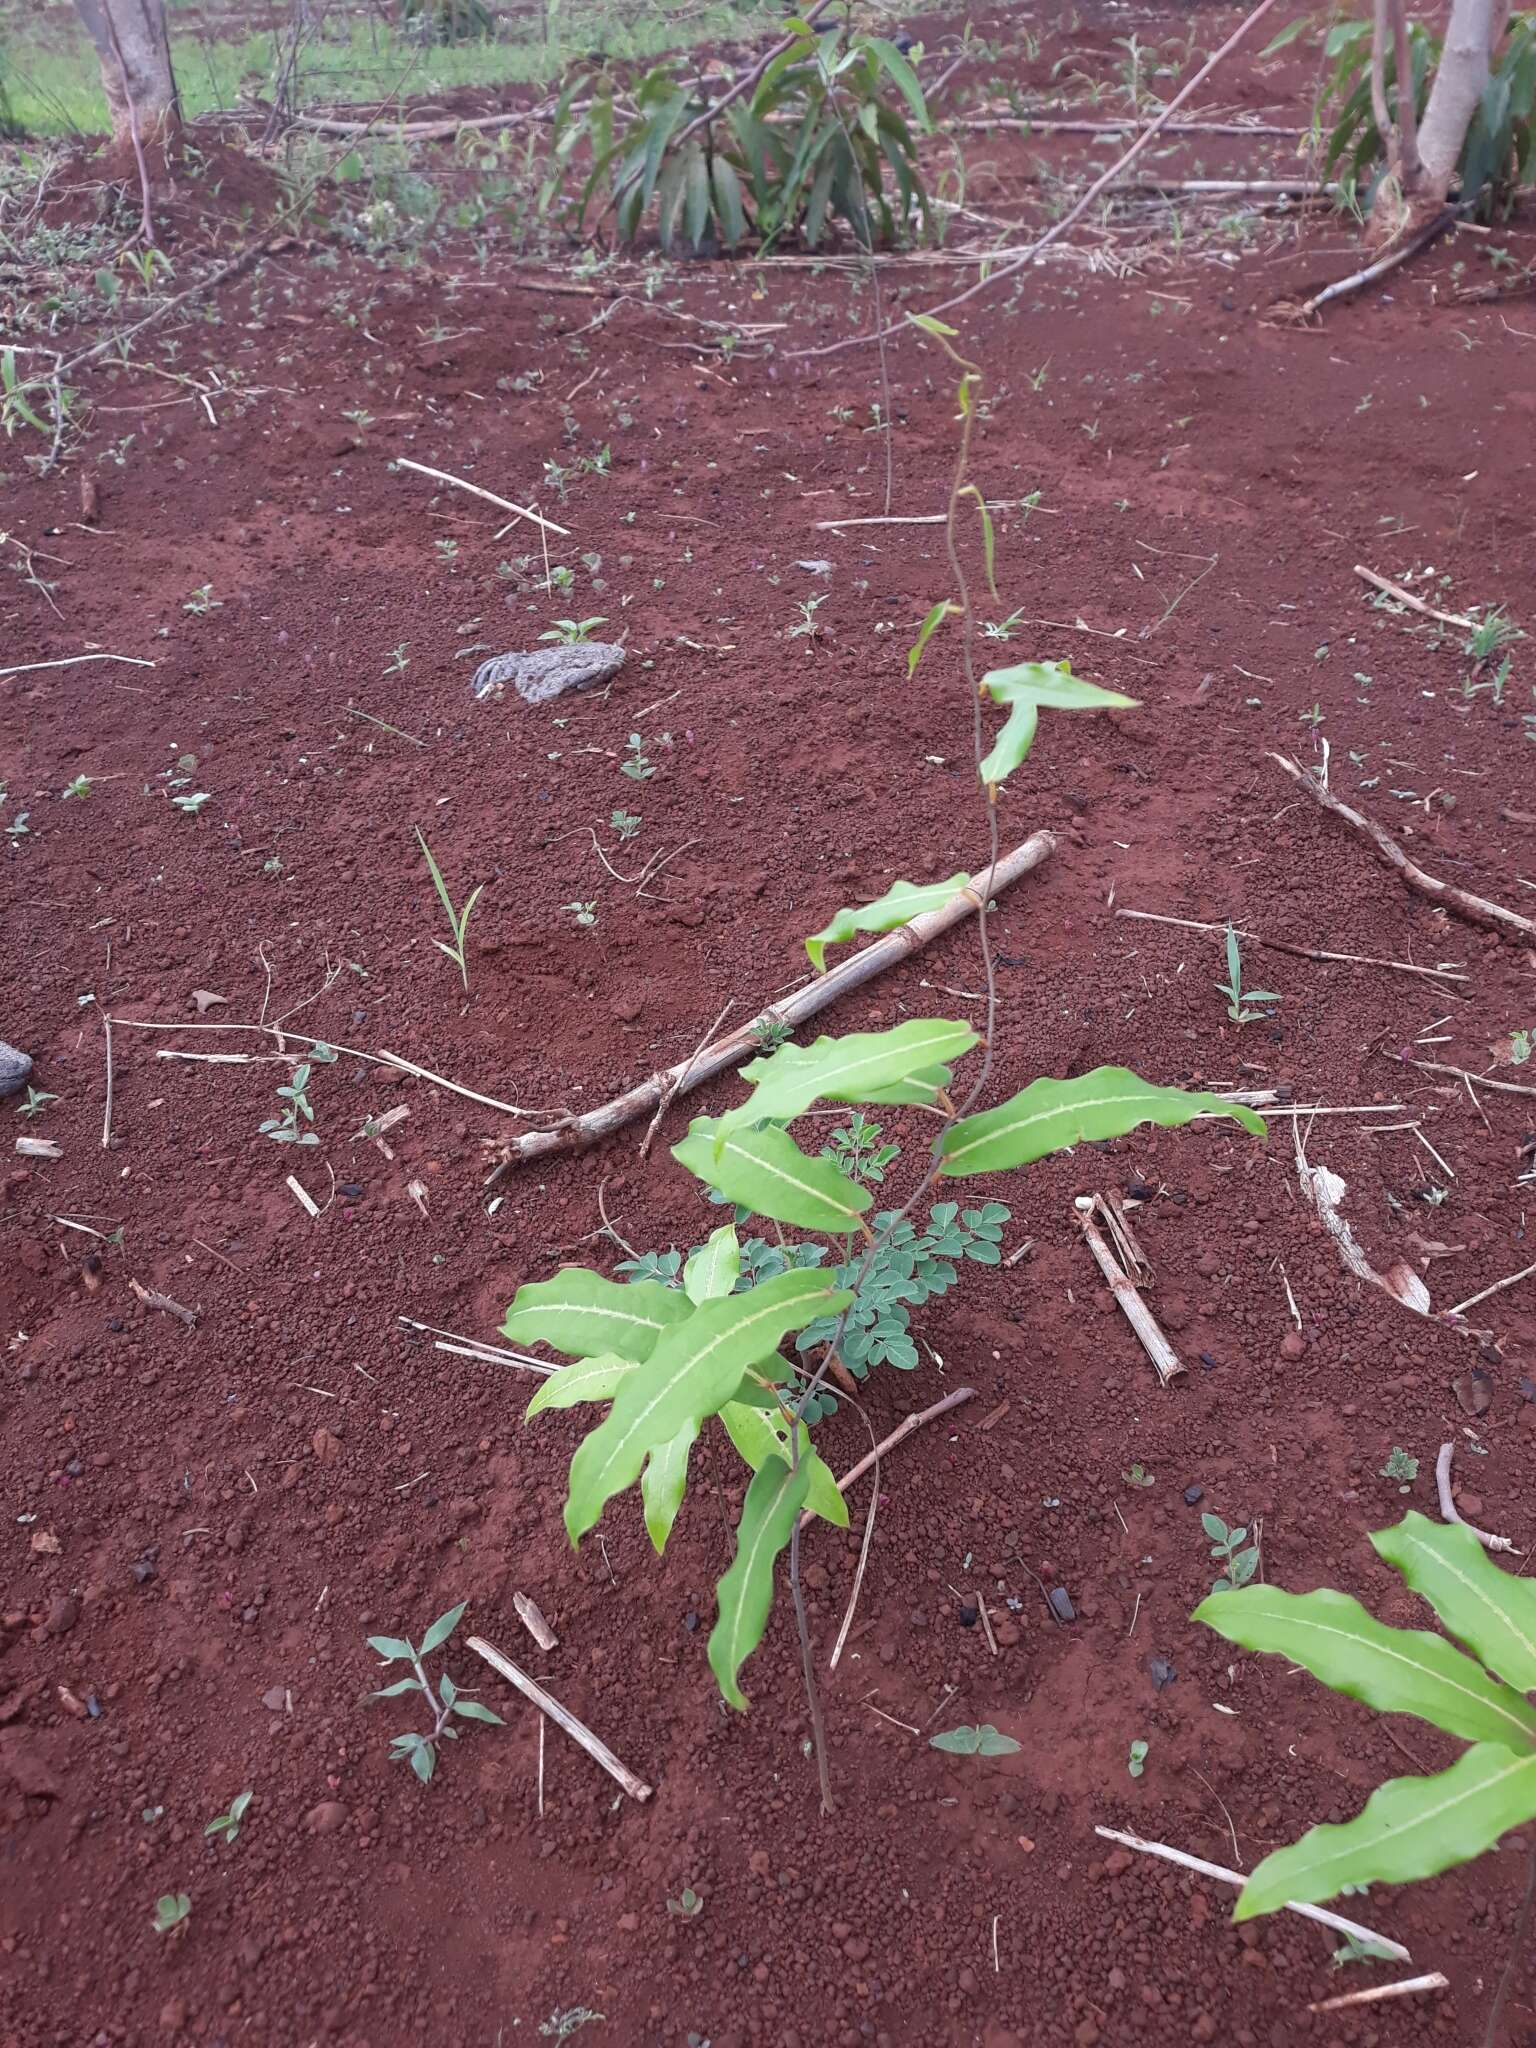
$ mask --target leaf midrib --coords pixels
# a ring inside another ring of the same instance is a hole
[[[1364,1641],[1372,1653],[1394,1661],[1421,1675],[1427,1683],[1449,1689],[1508,1720],[1520,1731],[1522,1749],[1529,1757],[1536,1748],[1536,1730],[1497,1700],[1489,1700],[1469,1686],[1451,1676],[1434,1672],[1429,1666],[1378,1640],[1363,1639],[1358,1633],[1304,1616],[1290,1614],[1285,1617],[1285,1628],[1342,1639],[1357,1649]],[[1490,1677],[1490,1685],[1500,1683]]]

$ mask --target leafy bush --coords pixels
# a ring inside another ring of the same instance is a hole
[[[857,1370],[884,1358],[908,1366],[905,1308],[954,1284],[959,1256],[995,1264],[1004,1205],[936,1206],[923,1232],[895,1213],[866,1221],[872,1194],[830,1160],[803,1152],[786,1127],[821,1104],[949,1103],[950,1066],[980,1042],[968,1022],[917,1017],[885,1031],[787,1044],[742,1068],[750,1097],[721,1116],[696,1118],[673,1156],[726,1200],[774,1222],[867,1244],[865,1257],[825,1270],[823,1246],[740,1244],[734,1223],[725,1224],[683,1261],[675,1251],[631,1264],[628,1285],[576,1266],[518,1290],[502,1330],[513,1343],[544,1342],[574,1361],[545,1380],[527,1411],[607,1401],[609,1413],[584,1437],[571,1462],[564,1522],[574,1543],[597,1524],[610,1500],[639,1481],[648,1531],[661,1551],[684,1499],[691,1448],[705,1425],[716,1418],[754,1473],[742,1509],[735,1560],[718,1583],[718,1618],[707,1646],[725,1700],[744,1709],[739,1669],[761,1640],[772,1604],[775,1564],[804,1508],[846,1527],[847,1511],[826,1465],[811,1448],[796,1369],[778,1350],[784,1338],[834,1346]],[[1040,1080],[989,1112],[958,1118],[946,1107],[936,1154],[942,1174],[1011,1170],[1070,1145],[1120,1136],[1148,1120],[1172,1128],[1207,1113],[1233,1117],[1262,1136],[1264,1126],[1252,1112],[1213,1095],[1158,1087],[1110,1066],[1070,1081]]]
[[[621,240],[635,240],[654,204],[661,247],[734,246],[753,233],[764,251],[791,235],[815,249],[833,220],[844,220],[862,247],[901,240],[931,220],[914,134],[932,131],[922,89],[909,59],[884,38],[805,32],[774,59],[753,92],[689,134],[708,105],[666,64],[647,73],[633,92],[634,115],[626,120],[616,109],[613,84],[603,73],[580,73],[568,83],[555,114],[550,172],[540,198],[547,209],[568,184],[578,149],[588,147],[591,161],[571,211],[582,225],[598,193],[606,191]]]
[[[1469,128],[1458,165],[1462,197],[1471,201],[1480,220],[1508,214],[1518,189],[1536,169],[1536,14],[1515,15]],[[1325,171],[1339,180],[1346,203],[1363,211],[1385,164],[1384,142],[1376,126],[1371,99],[1372,23],[1364,20],[1335,23],[1324,38],[1324,56],[1335,64],[1324,90],[1324,102],[1338,111],[1324,150]],[[1442,49],[1441,39],[1420,22],[1408,24],[1414,104],[1422,117]],[[1383,58],[1389,107],[1397,102],[1396,54],[1390,42]]]
[[[1536,1690],[1536,1585],[1497,1568],[1469,1530],[1409,1513],[1393,1528],[1372,1533],[1371,1542],[1472,1655],[1430,1632],[1386,1627],[1350,1596],[1326,1589],[1299,1596],[1265,1585],[1212,1593],[1193,1616],[1243,1648],[1278,1655],[1306,1668],[1323,1683],[1382,1712],[1409,1713],[1471,1744],[1453,1767],[1432,1777],[1395,1778],[1377,1789],[1354,1821],[1320,1826],[1262,1861],[1241,1890],[1233,1917],[1239,1921],[1275,1910],[1288,1902],[1317,1903],[1353,1886],[1420,1880],[1477,1857],[1508,1830],[1536,1818],[1536,1708],[1524,1695]]]

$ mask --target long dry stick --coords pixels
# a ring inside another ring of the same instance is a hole
[[[727,999],[679,1072],[676,1081],[662,1096],[639,1148],[639,1157],[643,1160],[647,1158],[662,1118],[675,1096],[685,1089],[690,1074],[704,1049],[734,1004],[734,999]]]
[[[1230,37],[1213,53],[1152,122],[1142,129],[1122,156],[1086,188],[1072,207],[1021,253],[952,298],[926,309],[929,317],[943,316],[1024,269],[1060,238],[1123,173],[1223,61],[1272,10],[1279,0],[1260,0]],[[820,357],[876,341],[880,335],[871,333],[817,348],[792,352],[797,358]],[[902,331],[899,327],[881,333]]]
[[[1392,1983],[1375,1985],[1310,2004],[1307,2009],[1313,2013],[1324,2013],[1405,1996],[1447,1989],[1450,1981],[1442,1972],[1436,1971]]]
[[[1505,1553],[1513,1552],[1515,1546],[1508,1538],[1488,1533],[1467,1521],[1456,1509],[1452,1493],[1452,1463],[1456,1446],[1453,1440],[1442,1445],[1436,1462],[1436,1480],[1439,1504],[1443,1520],[1466,1527],[1485,1548],[1493,1552]]]
[[[1307,947],[1266,937],[1244,928],[1232,927],[1236,936],[1267,949],[1280,951],[1292,956],[1324,962],[1368,965],[1435,979],[1465,982],[1470,978],[1447,964],[1429,967],[1371,956],[1359,956]],[[1115,916],[1220,934],[1228,929],[1227,925],[1117,907]]]
[[[46,669],[70,666],[99,661],[110,661],[153,668],[158,665],[151,660],[106,652],[92,652],[75,656],[0,668],[0,677]]]
[[[1355,575],[1398,602],[1429,618],[1470,633],[1476,630],[1476,622],[1468,618],[1438,610],[1401,586],[1363,565],[1357,563],[1354,567]]]
[[[548,533],[570,538],[570,530],[545,519],[536,511],[523,507],[463,479],[404,457],[395,457],[395,467],[414,471],[461,489],[538,526]]]
[[[1093,134],[1138,133],[1146,124],[1123,117],[1107,117],[1101,121],[1072,118],[1032,117],[970,117],[948,124],[963,130]],[[1309,132],[1303,128],[1232,122],[1183,120],[1159,122],[1160,132],[1171,135],[1208,134],[1239,137],[1282,138],[1298,141]]]
[[[488,1178],[487,1185],[512,1164],[552,1154],[584,1150],[652,1108],[669,1092],[688,1092],[760,1048],[755,1031],[764,1018],[795,1026],[821,1011],[848,990],[867,982],[978,909],[980,876],[977,885],[964,887],[941,908],[913,918],[782,1000],[764,1008],[734,1032],[706,1047],[693,1058],[652,1076],[599,1108],[568,1118],[553,1127],[523,1134],[509,1141],[505,1157]],[[986,879],[994,895],[1047,860],[1057,843],[1049,832],[1037,832],[997,862]],[[686,1075],[686,1091],[678,1085]]]
[[[1240,1888],[1248,1881],[1243,1875],[1167,1845],[1148,1841],[1133,1834],[1096,1825],[1094,1834],[1134,1851],[1151,1855],[1217,1880]],[[1284,1909],[1372,1945],[1398,1961],[1411,1962],[1413,1957],[1406,1947],[1358,1923],[1318,1906],[1288,1901]]]
[[[1094,1222],[1091,1204],[1076,1211],[1076,1219],[1086,1242],[1107,1283],[1165,1387],[1186,1369],[1174,1351],[1147,1307],[1133,1278],[1126,1274]]]
[[[910,1414],[887,1436],[836,1482],[838,1492],[844,1493],[867,1471],[918,1429],[975,1397],[975,1388],[963,1387],[955,1390],[924,1410]],[[814,1518],[813,1511],[807,1510],[801,1517],[799,1527],[805,1529]]]
[[[1444,1312],[1448,1316],[1458,1315],[1496,1294],[1524,1280],[1536,1275],[1536,1263],[1493,1283],[1454,1307]]]
[[[114,1073],[113,1068],[112,1025],[110,1016],[101,1011],[105,1032],[105,1100],[103,1130],[101,1144],[103,1150],[110,1147],[112,1132],[113,1086]]]
[[[1299,321],[1309,318],[1326,305],[1364,290],[1419,254],[1449,228],[1458,217],[1458,207],[1447,207],[1409,240],[1368,266],[1328,285],[1297,308],[1292,316]]]
[[[1526,941],[1536,941],[1536,922],[1479,896],[1434,878],[1412,861],[1386,831],[1347,805],[1313,775],[1288,758],[1271,753],[1270,758],[1323,808],[1334,813],[1375,846],[1381,856],[1403,876],[1409,886],[1432,901],[1477,924]]]
[[[607,1746],[586,1725],[549,1695],[513,1662],[480,1637],[469,1637],[466,1646],[481,1657],[561,1727],[603,1767],[631,1797],[642,1803],[652,1797],[652,1788],[621,1762]]]

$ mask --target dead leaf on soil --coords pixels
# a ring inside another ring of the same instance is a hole
[[[34,1530],[30,1539],[30,1547],[33,1552],[50,1555],[61,1555],[62,1547],[60,1540],[55,1533],[49,1530]]]
[[[1471,1374],[1458,1377],[1453,1383],[1453,1391],[1460,1407],[1468,1416],[1479,1417],[1488,1412],[1492,1397],[1490,1375],[1480,1368],[1475,1368]]]
[[[209,1009],[222,1006],[228,1006],[228,1000],[221,995],[206,989],[194,989],[191,993],[191,999],[196,1005],[199,1015],[206,1014]]]

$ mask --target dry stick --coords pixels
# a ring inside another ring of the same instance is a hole
[[[110,1147],[112,1134],[113,1074],[112,1026],[110,1017],[102,1010],[102,1015],[105,1031],[105,1066],[106,1070],[104,1119],[101,1144],[103,1150]]]
[[[1305,302],[1293,316],[1298,320],[1305,320],[1329,303],[1358,293],[1410,260],[1437,239],[1457,219],[1457,207],[1447,207],[1416,235],[1398,248],[1361,270],[1331,284]]]
[[[640,1160],[646,1159],[662,1118],[675,1096],[685,1089],[694,1064],[734,1004],[734,998],[730,998],[722,1007],[695,1047],[688,1061],[684,1063],[675,1080],[662,1096],[639,1148]]]
[[[157,1290],[146,1289],[135,1279],[131,1278],[129,1283],[131,1291],[144,1306],[162,1310],[178,1318],[189,1328],[195,1327],[197,1312],[187,1308]]]
[[[926,515],[897,515],[852,517],[814,521],[814,531],[838,531],[845,527],[904,525],[944,525],[949,517],[948,511]],[[1036,504],[1030,505],[1027,500],[1014,500],[988,499],[987,504],[989,512],[1026,506],[1030,512],[1038,512],[1053,516],[1061,516],[1059,511]]]
[[[1149,1841],[1132,1834],[1096,1825],[1094,1834],[1137,1852],[1152,1855],[1203,1875],[1240,1888],[1248,1881],[1243,1875],[1167,1845]],[[1411,1962],[1413,1957],[1406,1947],[1358,1923],[1318,1906],[1288,1901],[1284,1909],[1377,1947],[1396,1960]]]
[[[534,1601],[523,1593],[514,1594],[513,1603],[515,1610],[541,1649],[547,1652],[558,1647],[558,1638]]]
[[[1526,1279],[1536,1275],[1536,1263],[1518,1272],[1492,1283],[1473,1296],[1444,1312],[1447,1316],[1456,1316],[1490,1297]]]
[[[1144,1301],[1134,1280],[1125,1273],[1093,1220],[1092,1208],[1100,1198],[1079,1198],[1086,1206],[1077,1208],[1076,1219],[1083,1236],[1107,1283],[1165,1387],[1186,1369],[1169,1344]]]
[[[910,1414],[895,1429],[836,1482],[838,1492],[844,1493],[868,1470],[918,1429],[975,1397],[975,1388],[961,1387],[924,1410]],[[801,1517],[799,1527],[804,1530],[815,1517],[812,1511],[808,1510]]]
[[[983,131],[1051,132],[1093,134],[1136,133],[1145,125],[1126,118],[1109,117],[1102,121],[1078,119],[1025,118],[968,118],[948,124],[963,129]],[[1308,132],[1305,128],[1190,120],[1159,123],[1160,132],[1173,135],[1206,134],[1245,137],[1274,137],[1300,141]]]
[[[1508,1092],[1536,1098],[1536,1086],[1502,1081],[1490,1076],[1472,1073],[1460,1067],[1441,1062],[1419,1060],[1381,1050],[1381,1056],[1420,1070],[1452,1075],[1468,1083],[1502,1092]]]
[[[0,668],[0,677],[97,661],[113,661],[154,668],[156,663],[145,659],[104,652],[91,652],[75,656]]]
[[[880,1492],[880,1474],[877,1450],[875,1454],[874,1476],[857,1567],[846,1610],[828,1665],[829,1670],[835,1670],[847,1641],[857,1607],[871,1549]]]
[[[733,1033],[705,1047],[697,1056],[653,1076],[599,1108],[565,1119],[555,1127],[516,1136],[506,1146],[506,1157],[487,1179],[487,1186],[512,1164],[552,1154],[584,1150],[655,1106],[666,1096],[689,1091],[760,1048],[754,1030],[764,1016],[795,1027],[851,990],[913,953],[978,908],[977,892],[968,885],[937,910],[921,914],[848,958],[781,1001],[766,1007]],[[994,895],[1042,863],[1055,849],[1054,835],[1041,831],[998,860],[990,876],[989,891]]]
[[[1313,2013],[1324,2013],[1414,1994],[1449,1989],[1449,1980],[1443,1973],[1437,1971],[1388,1984],[1379,1984],[1310,2004],[1307,2009]]]
[[[485,1362],[514,1366],[535,1371],[544,1376],[550,1376],[562,1368],[523,1353],[495,1346],[426,1324],[402,1314],[396,1317],[400,1324],[437,1338],[434,1348],[447,1352],[473,1357]]]
[[[1456,1509],[1452,1496],[1452,1462],[1456,1446],[1453,1440],[1442,1445],[1436,1461],[1436,1481],[1440,1508],[1443,1520],[1466,1527],[1488,1551],[1503,1553],[1513,1552],[1515,1547],[1509,1539],[1489,1533],[1465,1520]]]
[[[1035,241],[1021,253],[953,297],[926,310],[929,317],[944,315],[1027,267],[1079,220],[1101,193],[1114,183],[1166,125],[1176,110],[1185,103],[1222,62],[1271,11],[1278,0],[1262,0],[1167,105],[1161,114],[1142,130],[1121,157],[1087,188],[1074,204]],[[877,340],[875,333],[812,349],[792,352],[798,357],[822,356]]]
[[[1438,610],[1404,588],[1363,565],[1356,564],[1353,571],[1356,575],[1383,593],[1424,616],[1453,627],[1470,632],[1476,631],[1476,622],[1468,618]]]
[[[1250,930],[1232,927],[1236,936],[1265,948],[1316,961],[1368,965],[1436,979],[1466,982],[1470,977],[1445,964],[1433,968],[1370,956],[1359,956],[1306,947],[1265,937]],[[1213,923],[1116,907],[1115,916],[1197,930],[1222,935],[1229,928],[1223,923]]]
[[[1454,911],[1471,922],[1530,941],[1536,941],[1536,922],[1483,898],[1432,877],[1414,863],[1384,830],[1347,805],[1313,775],[1288,758],[1271,753],[1269,757],[1322,807],[1334,813],[1373,844],[1384,859],[1401,873],[1409,886],[1432,901]]]
[[[403,457],[395,457],[396,468],[412,470],[459,488],[542,528],[545,532],[570,537],[570,530],[545,519],[536,511],[522,507],[481,487],[453,475]]]
[[[611,1775],[630,1796],[642,1803],[652,1797],[652,1788],[628,1769],[596,1735],[548,1694],[513,1662],[478,1636],[467,1639],[467,1647],[487,1662],[569,1735]]]

